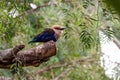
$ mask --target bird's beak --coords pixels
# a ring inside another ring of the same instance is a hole
[[[64,27],[59,30],[64,30],[65,28]]]

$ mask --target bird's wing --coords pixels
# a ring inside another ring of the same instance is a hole
[[[45,42],[50,40],[55,39],[54,33],[55,34],[54,30],[49,28],[46,28],[45,30],[36,36],[35,36],[34,40],[37,40],[41,42]]]
[[[38,34],[38,36],[43,35],[45,36],[50,35],[54,35],[54,33],[55,33],[53,29],[47,28],[42,32],[43,33]]]

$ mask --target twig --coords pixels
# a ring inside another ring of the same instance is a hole
[[[69,68],[69,69],[64,70],[62,73],[52,80],[60,80],[60,78],[63,78],[67,72],[68,72],[72,69]]]
[[[27,13],[33,12],[41,8],[53,5],[54,5],[58,4],[52,1],[49,2],[38,6],[34,9],[31,9],[26,11],[16,17],[18,18]],[[69,3],[74,1],[71,1],[67,0],[69,1],[65,0],[67,1],[63,1],[67,3],[69,2]]]
[[[93,58],[93,54],[92,56],[84,58],[77,60],[76,60],[72,62],[66,62],[62,64],[61,63],[57,63],[53,65],[44,67],[45,68],[35,71],[34,75],[37,75],[49,70],[52,69],[63,67],[68,66],[74,66],[76,64],[82,63],[81,64],[85,62],[91,63],[94,62]]]
[[[114,36],[112,36],[112,40],[116,45],[120,50],[120,41]]]
[[[21,14],[16,17],[21,17],[23,15],[27,13],[33,12],[41,8],[53,5],[57,4],[56,3],[52,3],[48,2],[50,3],[46,3],[36,7],[37,8],[28,10]]]
[[[111,35],[111,39],[116,45],[120,50],[120,42],[112,33]],[[105,33],[104,28],[100,28],[100,32],[101,30],[104,34]]]
[[[69,65],[66,63],[62,64],[58,63],[52,66],[50,66],[44,67],[44,68],[37,71],[36,71],[34,75],[37,75],[49,70],[55,68],[63,67]]]

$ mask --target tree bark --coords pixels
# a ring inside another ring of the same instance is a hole
[[[56,46],[54,41],[51,41],[47,42],[42,45],[35,47],[32,48],[27,50],[21,51],[25,46],[26,45],[18,45],[11,49],[4,50],[0,51],[0,68],[8,68],[8,69],[10,68],[12,64],[20,62],[22,65],[23,66],[37,66],[35,67],[39,66],[42,62],[45,62],[49,60],[49,58],[55,55],[56,55]]]

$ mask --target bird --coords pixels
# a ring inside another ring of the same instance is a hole
[[[42,32],[35,36],[32,40],[27,43],[29,44],[30,43],[43,42],[45,43],[46,42],[53,40],[55,42],[59,39],[62,33],[62,31],[66,28],[60,25],[54,25],[49,28],[45,28]]]

